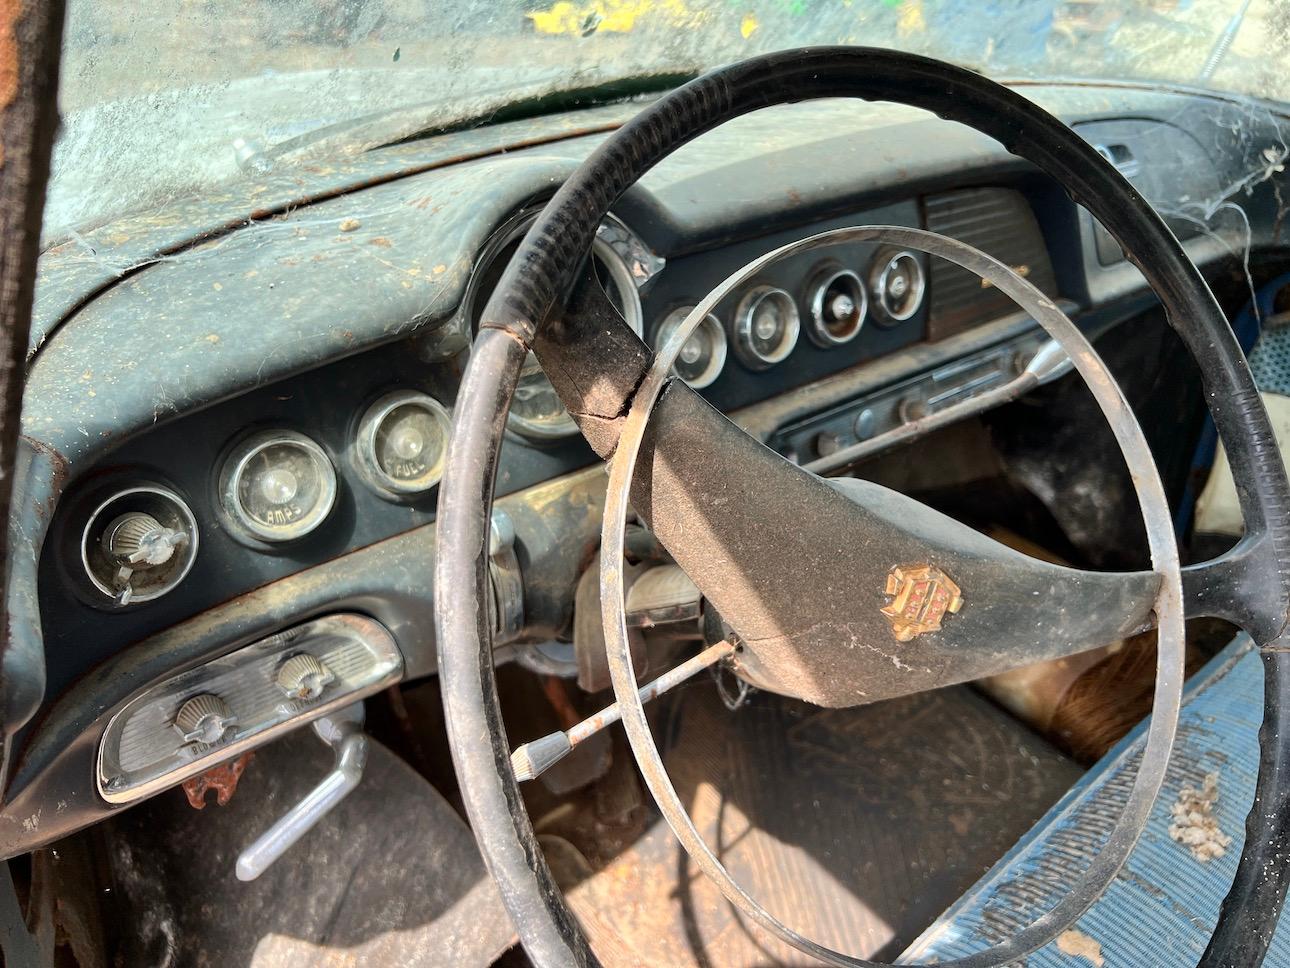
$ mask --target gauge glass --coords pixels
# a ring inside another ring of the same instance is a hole
[[[810,334],[815,343],[826,348],[846,343],[858,336],[864,322],[867,308],[867,299],[864,285],[859,276],[847,270],[833,269],[824,271],[817,276],[811,287],[811,310],[812,314]]]
[[[330,513],[336,494],[336,475],[328,457],[316,443],[303,435],[288,431],[267,431],[252,436],[236,447],[226,462],[222,488],[224,509],[235,522],[256,536],[268,541],[288,541],[313,531]]]
[[[724,328],[715,314],[708,314],[691,333],[679,351],[671,370],[693,388],[700,389],[711,385],[723,370],[727,354],[727,342]],[[657,350],[661,351],[695,307],[682,307],[671,312],[659,325],[655,341]]]
[[[525,361],[512,401],[507,425],[521,435],[534,440],[560,439],[575,434],[578,426],[564,407],[536,357],[531,352]],[[471,292],[468,296],[472,325],[477,327],[487,299],[495,288],[525,234],[537,217],[535,212],[516,220],[498,234],[480,259],[481,270],[471,284]],[[621,255],[606,241],[598,237],[593,243],[594,265],[601,283],[610,300],[637,335],[642,334],[642,310],[635,277]]]
[[[441,478],[451,423],[446,410],[434,399],[418,391],[396,391],[383,397],[370,407],[359,424],[358,443],[361,466],[369,478],[380,490],[400,494],[423,492],[435,486]]]
[[[756,369],[763,369],[784,359],[795,347],[799,332],[800,321],[795,301],[785,290],[762,286],[755,289],[742,300],[738,313],[738,347],[745,362]]]
[[[892,254],[889,250],[876,262],[873,285],[880,309],[888,321],[899,322],[907,320],[916,314],[922,303],[925,287],[925,280],[921,262],[911,252],[903,251]]]
[[[508,422],[513,428],[527,436],[539,438],[560,438],[576,432],[577,425],[564,407],[535,355],[529,352],[523,365],[512,400],[510,414]]]

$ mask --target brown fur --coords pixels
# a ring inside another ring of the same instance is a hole
[[[1151,711],[1156,671],[1156,637],[1153,630],[1126,640],[1122,648],[1085,672],[1070,685],[1053,715],[1050,737],[1080,762],[1087,764],[1096,761]],[[1189,675],[1203,662],[1203,658],[1189,645],[1187,655],[1187,671]]]

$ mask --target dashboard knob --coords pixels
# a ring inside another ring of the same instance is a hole
[[[909,423],[926,417],[930,412],[926,401],[916,396],[910,396],[900,401],[898,405],[898,415],[902,422]]]
[[[841,439],[836,433],[825,431],[816,435],[813,442],[816,453],[822,457],[830,456],[839,451],[843,445]]]
[[[222,743],[237,720],[225,702],[219,697],[209,692],[192,697],[183,703],[176,714],[174,725],[186,742],[212,746]]]
[[[854,432],[858,439],[865,440],[873,436],[876,430],[877,419],[873,409],[866,407],[859,412],[855,419],[854,426]]]
[[[133,511],[122,515],[114,520],[104,532],[102,540],[105,551],[114,559],[140,569],[152,568],[167,563],[173,556],[177,547],[190,539],[184,531],[163,526],[153,515],[140,511]]]
[[[311,701],[320,697],[327,686],[335,679],[334,673],[317,657],[308,653],[299,653],[288,658],[280,667],[276,676],[276,684],[288,698],[303,701]]]

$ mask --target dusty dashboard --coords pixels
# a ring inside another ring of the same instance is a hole
[[[42,557],[40,587],[51,695],[130,644],[239,595],[433,522],[452,405],[482,305],[535,211],[530,206],[501,221],[476,256],[462,305],[440,325],[253,390],[140,434],[82,473],[59,509]],[[928,341],[939,342],[1010,312],[1006,300],[950,266],[932,266],[922,252],[871,243],[844,243],[775,263],[723,301],[682,349],[676,371],[724,411],[735,412]],[[976,243],[1016,266],[1049,295],[1058,294],[1048,246],[1025,193],[997,187],[918,197],[664,260],[618,218],[605,223],[593,254],[602,285],[636,332],[655,347],[707,292],[745,263],[788,242],[845,225],[929,226]],[[837,409],[777,430],[775,446],[796,459],[818,455],[992,386],[1013,375],[1039,337],[1030,332],[928,373],[886,406],[863,395]],[[594,464],[595,460],[532,357],[515,395],[498,484],[500,497]],[[412,657],[413,668],[427,668],[425,657]]]
[[[81,474],[58,511],[42,558],[40,587],[52,694],[132,642],[255,588],[432,522],[451,410],[466,357],[470,325],[525,216],[504,221],[481,252],[461,313],[434,330],[358,353],[166,423],[131,440]],[[922,340],[926,330],[926,260],[914,253],[846,245],[824,255],[787,262],[735,293],[687,349],[679,366],[719,407],[735,409]],[[656,343],[673,321],[732,270],[802,231],[789,231],[661,265],[620,225],[598,243],[597,261],[606,269],[605,284],[642,337]],[[595,462],[536,366],[518,388],[497,491],[509,495]],[[912,202],[810,226],[808,232],[864,221],[918,225],[919,208]],[[873,289],[880,281],[899,297]]]
[[[42,773],[78,800],[70,825],[104,811],[85,783],[110,720],[151,688],[253,647],[279,649],[281,634],[331,615],[365,616],[387,630],[397,654],[353,681],[363,688],[434,671],[432,604],[433,525],[442,450],[476,315],[534,208],[586,149],[513,154],[385,184],[212,238],[69,300],[65,320],[32,366],[27,433],[53,444],[69,466],[38,564],[47,702],[57,703],[17,766],[18,812]],[[678,374],[782,453],[805,462],[1010,379],[1042,340],[1034,325],[979,280],[911,251],[861,243],[795,257],[750,280],[721,304],[682,351]],[[710,172],[702,152],[680,176],[625,200],[597,240],[596,258],[605,290],[645,341],[656,346],[678,319],[731,272],[779,245],[835,227],[874,224],[927,227],[981,247],[1075,308],[1110,300],[1127,265],[1097,269],[1096,243],[1054,186],[962,134],[920,141],[936,122],[901,120],[924,156],[894,177],[892,160],[878,157],[859,169],[848,155],[778,192],[773,157],[733,136],[743,153]],[[499,476],[496,580],[507,617],[502,639],[539,640],[567,635],[576,579],[595,550],[604,474],[533,364],[518,390]],[[740,165],[768,174],[754,199]],[[1227,243],[1200,238],[1196,257],[1213,258]],[[704,196],[719,187],[730,196],[720,216]],[[827,106],[803,117],[835,121]]]

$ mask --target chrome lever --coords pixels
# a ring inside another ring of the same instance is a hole
[[[620,720],[621,714],[617,701],[565,731],[553,733],[520,746],[511,755],[512,770],[518,783],[535,779],[570,753],[580,743]],[[732,641],[721,641],[707,648],[640,688],[638,692],[641,703],[647,702],[688,680],[701,671],[732,655],[737,649]]]
[[[236,863],[236,875],[239,880],[251,881],[257,878],[298,841],[358,785],[362,777],[368,753],[368,740],[362,731],[364,713],[361,701],[315,721],[313,727],[318,736],[335,750],[335,765],[319,784],[240,854]]]

